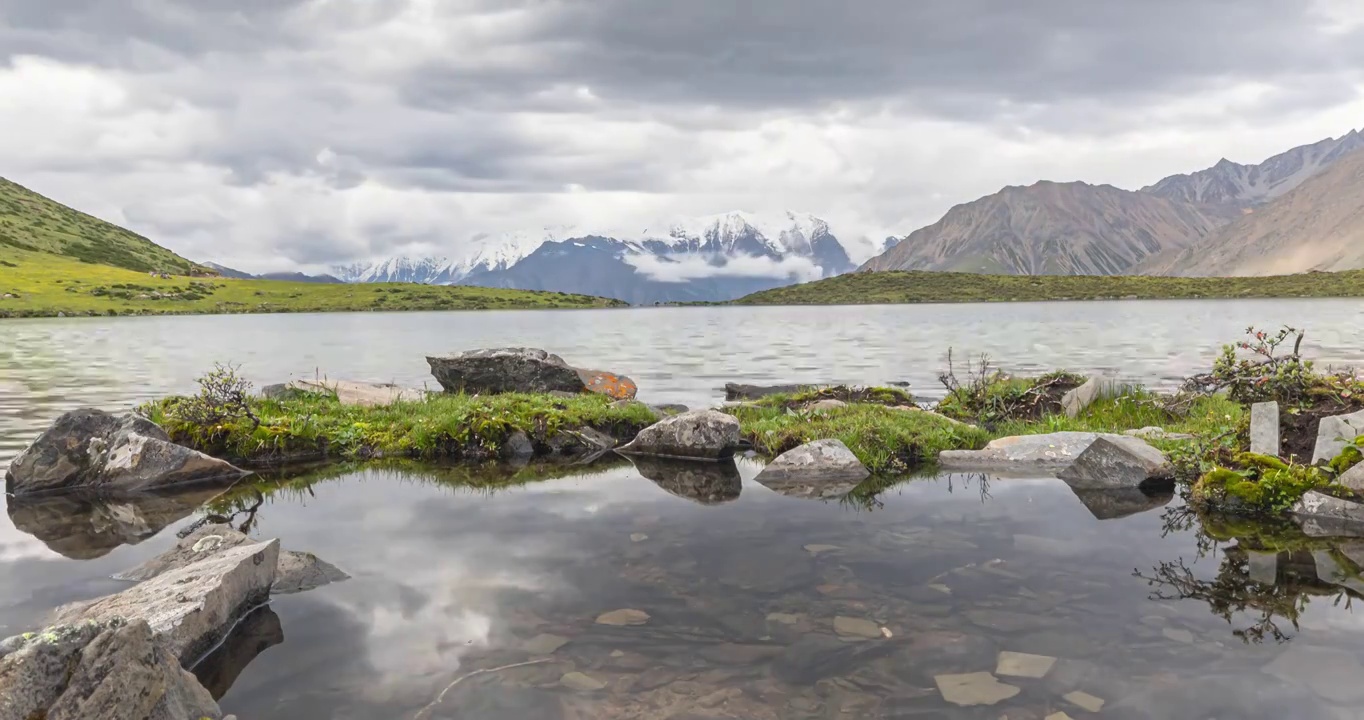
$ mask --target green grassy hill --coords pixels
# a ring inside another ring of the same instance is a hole
[[[49,253],[70,257],[84,262],[113,266],[141,272],[159,271],[177,274],[189,273],[195,264],[135,233],[65,206],[6,179],[0,177],[0,247]]]
[[[1335,273],[1315,273],[1270,277],[1197,278],[1132,276],[1032,276],[934,272],[862,272],[756,293],[737,300],[733,304],[754,305],[946,303],[963,302],[1034,301],[1114,299],[1275,298],[1306,297],[1364,297],[1364,269]]]

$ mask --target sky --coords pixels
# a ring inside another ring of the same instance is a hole
[[[809,212],[826,220],[857,261],[867,259],[875,242],[931,224],[953,205],[1041,179],[1106,183],[1133,189],[1228,158],[1247,163],[1364,125],[1364,4],[1353,0],[952,0],[222,0],[0,0],[0,175],[145,235],[183,255],[255,271],[311,270],[394,255],[453,255],[482,235],[567,225],[604,232],[655,225],[662,219],[729,212]]]

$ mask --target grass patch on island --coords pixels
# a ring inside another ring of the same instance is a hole
[[[68,257],[17,249],[0,243],[0,318],[70,316],[389,311],[477,310],[496,309],[564,309],[622,307],[626,304],[617,300],[554,292],[527,291],[463,286],[433,286],[413,284],[336,284],[173,276],[168,279],[108,265],[94,264]]]

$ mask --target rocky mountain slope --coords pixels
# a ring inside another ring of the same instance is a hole
[[[1215,214],[1185,203],[1175,202],[1148,194],[1077,182],[1067,183],[1040,182],[1027,187],[1008,187],[996,194],[951,209],[938,223],[914,232],[889,250],[861,266],[864,271],[911,270],[955,271],[1000,274],[1061,275],[1121,275],[1149,257],[1173,249],[1184,249],[1225,222]]]
[[[470,254],[457,258],[392,258],[375,263],[336,268],[335,275],[348,282],[408,282],[450,284],[594,294],[638,304],[726,300],[771,287],[848,272],[854,267],[845,250],[824,221],[809,215],[788,213],[767,217],[744,213],[731,213],[662,224],[621,238],[563,228],[551,228],[539,233],[474,238]]]
[[[1295,189],[1270,203],[1250,210],[1238,220],[1184,251],[1164,268],[1157,268],[1168,274],[1187,275],[1276,275],[1316,270],[1333,271],[1364,268],[1364,152],[1363,148],[1350,153]]]
[[[1348,219],[1351,197],[1364,201],[1364,195],[1336,192],[1327,183],[1349,180],[1329,171],[1364,149],[1364,133],[1356,130],[1345,135],[1298,147],[1251,166],[1223,160],[1213,167],[1190,174],[1172,176],[1139,191],[1075,183],[1040,182],[1028,187],[1009,187],[996,194],[952,208],[937,224],[921,229],[860,268],[867,271],[938,270],[1009,274],[1158,274],[1242,272],[1293,272],[1309,259],[1339,269],[1364,266],[1350,263]],[[1292,209],[1265,212],[1292,194]],[[1219,259],[1230,253],[1241,259],[1234,262]],[[1239,255],[1239,244],[1256,240]],[[1292,250],[1307,242],[1311,251]]]
[[[202,266],[215,272],[221,277],[235,279],[258,280],[272,280],[294,282],[333,284],[342,283],[343,281],[333,276],[325,274],[319,275],[309,275],[297,272],[291,273],[281,272],[277,273],[253,274],[238,270],[213,262],[204,262]]]

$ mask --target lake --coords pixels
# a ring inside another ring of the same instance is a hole
[[[353,467],[265,482],[214,505],[257,538],[279,537],[284,548],[314,552],[353,575],[348,581],[272,600],[196,671],[228,712],[247,719],[478,718],[517,720],[596,718],[860,718],[1041,720],[1061,711],[1073,718],[1266,719],[1356,718],[1364,702],[1364,624],[1354,610],[1364,538],[1307,535],[1293,527],[1200,522],[1171,497],[1078,494],[1056,479],[953,475],[898,478],[876,496],[822,502],[784,496],[754,482],[759,464],[639,467],[617,459],[528,483],[455,468],[404,465]],[[804,308],[672,308],[579,312],[303,315],[47,320],[0,322],[0,465],[63,410],[87,404],[117,410],[165,393],[185,391],[213,361],[234,361],[258,384],[311,374],[416,384],[428,381],[424,354],[499,345],[546,346],[573,362],[625,372],[639,382],[642,399],[700,406],[720,401],[724,382],[903,382],[930,399],[948,347],[959,357],[987,352],[1006,370],[1106,370],[1158,386],[1207,367],[1221,342],[1234,340],[1247,327],[1293,323],[1306,328],[1310,355],[1341,366],[1364,360],[1359,340],[1364,301],[1297,300]],[[171,547],[212,491],[137,502],[7,501],[7,519],[0,520],[0,637],[35,628],[53,606],[126,588],[108,577]]]

